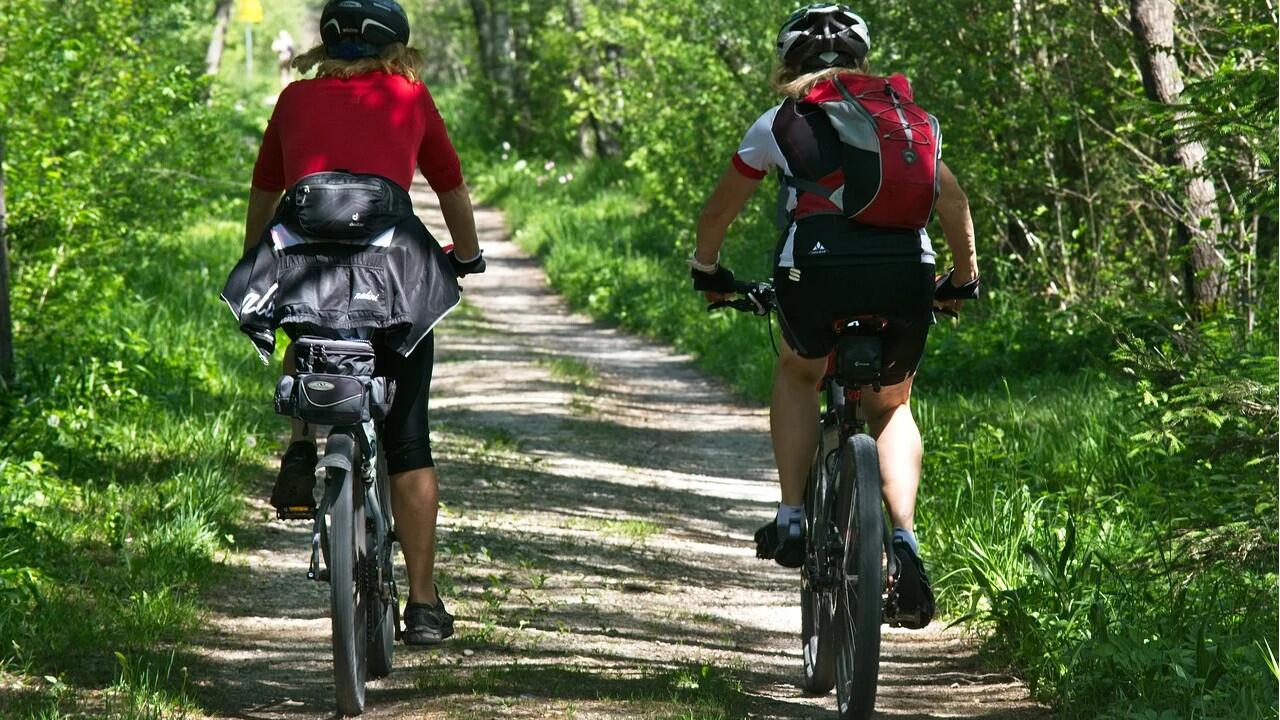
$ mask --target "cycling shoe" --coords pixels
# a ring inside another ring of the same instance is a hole
[[[434,645],[442,642],[453,634],[454,617],[446,609],[442,599],[438,595],[436,605],[421,603],[409,603],[406,607],[404,618],[403,642],[408,645]]]
[[[926,627],[931,621],[936,611],[934,594],[922,560],[906,541],[896,537],[892,543],[898,566],[898,571],[894,578],[893,586],[896,599],[896,613],[888,619],[892,626],[918,629]]]
[[[307,441],[294,441],[286,451],[271,496],[270,503],[278,512],[293,515],[314,513],[316,505],[313,493],[316,480],[315,475],[317,460],[316,445]]]

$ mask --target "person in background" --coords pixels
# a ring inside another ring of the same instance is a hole
[[[278,59],[281,89],[287,87],[292,81],[292,65],[295,55],[295,46],[293,38],[287,29],[281,29],[274,40],[271,47]]]

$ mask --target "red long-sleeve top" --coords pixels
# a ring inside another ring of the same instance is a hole
[[[265,132],[253,173],[253,187],[265,191],[282,191],[307,174],[340,169],[351,172],[383,175],[408,190],[413,178],[416,164],[435,192],[449,192],[463,183],[460,163],[441,116],[425,84],[412,82],[401,76],[377,71],[347,79],[319,78],[291,83],[281,94]]]

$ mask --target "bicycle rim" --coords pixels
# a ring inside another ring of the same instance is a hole
[[[384,599],[382,583],[378,582],[377,566],[371,566],[369,574],[369,636],[368,673],[371,678],[383,678],[391,673],[394,655],[396,599],[393,595]],[[381,565],[384,581],[392,578],[394,553],[391,540],[390,503],[388,480],[383,457],[379,454],[377,481],[372,489],[376,494],[376,509],[371,508],[370,512],[380,514],[381,518],[370,518],[368,537],[369,556],[372,561]],[[377,527],[380,523],[384,529],[380,538]]]
[[[845,527],[845,580],[837,587],[836,608],[836,646],[837,701],[840,720],[860,720],[871,717],[874,709],[878,677],[882,594],[884,583],[881,540],[883,517],[877,450],[874,441],[866,434],[858,434],[849,439],[842,451],[841,476],[837,507],[840,512],[841,527]]]
[[[328,452],[345,453],[353,471],[330,467],[330,489],[334,494],[330,509],[328,538],[330,543],[329,556],[332,640],[336,702],[339,711],[345,715],[362,714],[365,698],[366,662],[366,615],[368,598],[360,572],[365,562],[364,501],[363,492],[357,491],[355,473],[358,466],[354,453],[355,443],[349,436],[336,435],[330,436]],[[360,521],[357,532],[357,517]]]
[[[834,613],[833,595],[830,591],[812,587],[808,572],[816,552],[815,539],[828,536],[830,525],[828,513],[830,507],[828,479],[824,468],[825,454],[821,448],[812,466],[806,496],[807,543],[806,565],[802,573],[801,596],[803,688],[811,694],[827,694],[835,685],[835,656],[833,639]]]

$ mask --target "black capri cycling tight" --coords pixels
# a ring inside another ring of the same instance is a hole
[[[797,274],[788,269],[778,268],[774,280],[784,340],[802,357],[813,359],[825,357],[834,349],[836,340],[835,321],[861,315],[875,315],[887,318],[888,324],[883,336],[883,385],[899,384],[915,373],[921,359],[932,318],[935,265],[916,262],[903,262],[804,269]]]
[[[375,341],[377,373],[395,379],[396,387],[392,409],[383,423],[380,437],[387,462],[388,472],[393,475],[413,470],[434,466],[430,445],[428,414],[429,395],[434,355],[434,332],[427,334],[408,357],[404,357]]]

